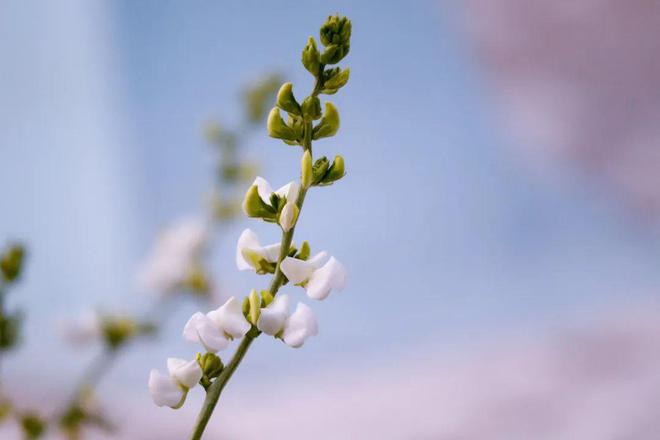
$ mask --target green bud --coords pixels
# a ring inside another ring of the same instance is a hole
[[[295,139],[302,139],[304,131],[304,122],[302,117],[296,116],[289,113],[287,119],[287,126],[291,127],[294,133]],[[294,144],[298,142],[294,142]],[[288,141],[291,142],[293,141]]]
[[[303,102],[302,107],[302,111],[303,117],[307,120],[318,120],[322,114],[320,101],[318,97],[314,96],[308,96]]]
[[[267,306],[272,302],[274,298],[272,294],[267,290],[262,290],[261,292],[262,302],[261,304],[262,308]]]
[[[322,186],[329,185],[336,181],[340,179],[345,176],[345,169],[343,156],[337,155],[334,160],[332,164],[325,175],[319,183]]]
[[[347,68],[338,72],[324,82],[323,87],[322,93],[329,94],[334,94],[338,89],[342,87],[348,82],[350,74],[350,69]]]
[[[350,44],[350,40],[352,29],[352,24],[348,18],[337,15],[335,16],[329,16],[320,29],[320,39],[323,45],[326,46],[333,44],[342,45]]]
[[[139,328],[137,324],[133,319],[124,317],[107,317],[103,320],[102,327],[102,332],[105,342],[110,349],[116,349],[137,335]]]
[[[313,175],[312,184],[315,185],[319,183],[323,179],[326,174],[328,170],[330,165],[328,159],[324,156],[318,159],[317,159],[313,166]]]
[[[279,90],[277,97],[276,104],[279,108],[287,112],[297,115],[301,115],[301,108],[296,100],[292,91],[292,84],[289,82],[283,84]]]
[[[224,368],[223,362],[221,360],[217,355],[213,353],[208,352],[203,355],[199,355],[197,360],[203,373],[206,378],[211,379],[218,377]]]
[[[303,50],[302,55],[302,62],[304,66],[312,75],[317,76],[320,74],[320,55],[315,41],[313,37],[309,37],[307,44]]]
[[[300,250],[296,256],[297,259],[305,261],[309,258],[311,251],[309,243],[307,241],[303,241]]]
[[[268,133],[271,137],[285,140],[294,141],[297,139],[296,135],[293,129],[285,124],[283,120],[280,115],[279,109],[275,106],[271,111],[268,118],[267,125]]]
[[[256,291],[257,290],[252,289],[249,296],[249,319],[252,324],[256,326],[260,313],[260,309],[261,301]]]
[[[283,208],[280,213],[279,218],[279,223],[282,228],[284,232],[288,232],[295,224],[297,220],[299,213],[299,209],[295,202],[296,201],[288,201]]]
[[[268,103],[272,102],[273,97],[282,81],[280,75],[276,74],[270,74],[246,88],[243,93],[244,99],[244,103],[248,121],[252,123],[260,123],[265,115]]]
[[[312,158],[311,154],[309,150],[305,150],[302,157],[301,162],[301,181],[302,187],[306,189],[310,187],[312,183],[313,179],[313,175]]]
[[[274,208],[263,201],[258,192],[258,187],[254,185],[248,189],[243,202],[243,210],[248,217],[261,218],[267,221],[275,221],[277,217],[277,212]]]
[[[18,313],[12,315],[4,314],[0,315],[0,351],[6,351],[14,347],[18,342],[20,325],[23,317]]]
[[[36,439],[40,438],[45,431],[46,425],[45,421],[35,413],[30,412],[28,413],[24,413],[20,418],[20,424],[23,432],[26,439]]]
[[[325,107],[325,113],[319,124],[316,125],[313,130],[313,140],[321,139],[321,138],[333,136],[337,133],[340,124],[338,111],[334,105],[330,102],[326,102]]]
[[[0,271],[5,281],[10,282],[17,280],[21,273],[25,254],[25,248],[21,245],[11,245],[0,257]]]
[[[245,296],[243,301],[242,304],[242,311],[243,315],[247,317],[249,313],[250,307],[249,297]]]

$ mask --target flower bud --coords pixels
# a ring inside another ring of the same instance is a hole
[[[292,114],[297,115],[301,115],[301,108],[294,96],[292,90],[292,84],[289,82],[283,84],[279,90],[277,97],[276,104],[279,108]]]
[[[279,223],[282,228],[283,232],[288,232],[295,224],[299,213],[299,209],[294,201],[288,201],[285,205],[280,214],[279,219]]]
[[[323,45],[327,46],[332,44],[343,45],[350,44],[350,40],[352,28],[351,21],[346,18],[346,17],[334,16],[329,16],[325,23],[322,26],[320,30],[320,39]]]
[[[319,124],[314,127],[312,138],[315,140],[335,135],[337,133],[340,124],[338,111],[332,103],[326,101],[325,109],[325,113]]]
[[[216,354],[208,352],[203,355],[198,354],[197,360],[202,371],[204,376],[209,379],[212,379],[218,377],[224,368],[224,366],[220,358]]]
[[[308,241],[303,241],[301,245],[301,247],[295,258],[305,261],[309,258],[311,250]]]
[[[276,217],[276,211],[269,205],[263,201],[259,194],[257,185],[253,185],[248,189],[243,202],[243,210],[248,217],[261,218],[267,221],[274,221]]]
[[[312,183],[313,179],[312,158],[311,154],[309,150],[305,150],[301,160],[301,181],[302,187],[306,189],[310,187]]]
[[[107,317],[102,324],[102,331],[105,342],[109,348],[113,350],[118,348],[126,342],[136,336],[138,330],[138,326],[136,322],[130,318],[118,317]]]
[[[19,332],[21,321],[21,315],[17,313],[12,315],[4,314],[0,314],[0,351],[5,351],[10,349],[18,343],[19,339]]]
[[[345,175],[345,169],[343,156],[337,155],[334,160],[332,164],[325,175],[320,182],[319,185],[329,185],[336,181],[340,179]]]
[[[296,140],[296,136],[294,130],[286,125],[280,115],[278,107],[274,107],[271,111],[268,118],[267,125],[268,133],[270,137],[286,140],[292,141]]]
[[[15,281],[20,275],[22,270],[25,252],[24,247],[20,245],[11,245],[0,257],[0,272],[3,278],[8,282]]]
[[[312,184],[315,185],[322,181],[328,170],[330,165],[328,159],[324,156],[316,160],[313,167],[313,175]]]
[[[46,428],[46,423],[38,414],[31,412],[22,414],[19,419],[21,428],[23,432],[25,439],[36,439],[40,438],[43,434]]]
[[[320,101],[318,97],[314,96],[308,96],[303,102],[302,107],[302,111],[303,117],[307,120],[318,120],[322,114]]]
[[[334,94],[338,89],[342,87],[348,82],[350,74],[350,69],[346,69],[338,71],[323,83],[323,88],[322,93],[329,94]]]
[[[260,311],[261,305],[261,300],[257,294],[256,290],[252,289],[248,298],[249,304],[249,320],[252,324],[256,325],[259,318]]]
[[[309,37],[307,44],[303,50],[302,55],[302,62],[304,66],[309,72],[315,76],[318,76],[320,73],[320,55],[313,37]]]

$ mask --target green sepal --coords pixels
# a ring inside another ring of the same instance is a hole
[[[298,139],[294,130],[290,127],[286,125],[281,116],[278,107],[274,107],[269,114],[267,124],[267,128],[269,136],[279,139],[291,141],[294,141]]]
[[[330,102],[326,102],[325,107],[325,114],[319,123],[314,127],[312,137],[314,141],[325,137],[329,137],[335,135],[339,128],[340,123],[338,111],[334,105]]]
[[[255,289],[252,289],[248,297],[249,301],[249,320],[253,325],[257,324],[260,314],[260,309],[261,301]]]
[[[312,185],[317,185],[323,179],[326,174],[328,170],[330,165],[327,157],[323,156],[316,160],[312,168],[312,172],[313,176],[312,181]]]
[[[305,261],[309,258],[311,250],[308,241],[303,241],[301,245],[301,247],[297,254],[294,257],[300,260]]]
[[[264,308],[271,304],[274,298],[272,294],[267,290],[262,290],[261,293],[262,300],[261,303],[261,307]]]
[[[300,116],[301,114],[301,109],[300,105],[296,100],[292,90],[292,83],[288,82],[283,84],[279,90],[277,97],[276,104],[279,108],[289,113]]]
[[[252,185],[248,190],[243,201],[243,209],[246,215],[253,218],[261,218],[267,221],[276,221],[277,217],[277,211],[271,206],[265,203],[260,196],[256,185]]]
[[[25,249],[21,244],[16,244],[10,246],[0,257],[0,271],[5,281],[12,282],[18,279],[22,271],[25,254]]]
[[[203,379],[205,378],[210,380],[218,377],[224,368],[224,365],[221,359],[214,353],[208,352],[204,354],[197,353],[196,359],[202,371],[203,375]]]

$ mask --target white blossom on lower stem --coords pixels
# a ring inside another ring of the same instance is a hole
[[[168,375],[163,374],[155,369],[151,369],[148,384],[150,393],[155,404],[159,406],[168,406],[174,409],[180,408],[183,404],[187,395],[188,391],[198,383],[202,376],[202,372],[200,367],[196,360],[188,361],[176,358],[169,358],[167,361]]]
[[[288,317],[289,313],[289,299],[287,295],[283,294],[281,295],[277,295],[267,307],[261,309],[257,324],[257,328],[261,331],[269,335],[274,336],[281,332]]]
[[[236,252],[236,263],[239,270],[260,270],[259,261],[262,259],[269,263],[276,263],[279,256],[280,248],[280,243],[273,244],[265,246],[261,245],[255,232],[250,229],[245,229],[239,237]]]
[[[208,352],[215,352],[227,348],[231,340],[242,337],[248,332],[251,327],[250,323],[246,320],[243,314],[241,305],[235,297],[231,297],[221,306],[217,309],[205,314],[198,312],[193,315],[186,324],[183,331],[184,338],[189,341],[201,343]]]
[[[326,256],[326,252],[321,252],[315,256],[305,261],[291,257],[286,257],[281,264],[281,269],[284,274],[292,283],[302,285],[305,287],[307,295],[311,298],[319,300],[325,299],[329,295],[332,290],[343,290],[346,283],[347,274],[343,265],[332,256],[325,264],[321,265]]]
[[[316,319],[311,309],[303,303],[298,303],[297,307],[294,313],[289,316],[289,299],[287,295],[279,295],[266,307],[261,309],[260,316],[257,325],[258,329],[267,334],[281,338],[286,344],[292,347],[297,348],[302,346],[307,338],[318,334],[318,327]]]
[[[208,239],[208,227],[205,221],[195,218],[188,218],[179,221],[166,229],[158,236],[150,255],[142,265],[137,277],[138,284],[142,289],[155,292],[163,295],[171,292],[183,286],[190,275],[196,260]]]
[[[286,321],[282,333],[282,340],[288,345],[294,348],[298,348],[302,346],[308,337],[318,335],[318,325],[315,317],[311,309],[303,303],[299,302],[294,313],[289,316]]]

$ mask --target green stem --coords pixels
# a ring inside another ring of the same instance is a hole
[[[250,346],[259,333],[254,326],[244,338],[230,361],[220,375],[209,387],[202,407],[193,430],[190,440],[200,440],[211,417],[224,388],[243,359]],[[282,233],[280,252],[276,268],[268,291],[274,298],[284,282],[284,275],[281,270],[281,263],[288,255],[295,231],[295,224],[290,230]],[[304,151],[312,151],[312,135],[313,125],[312,121],[305,121],[305,135],[303,142]],[[300,214],[306,195],[307,189],[301,186],[296,203]],[[317,96],[322,88],[321,74],[318,76],[311,96]]]

